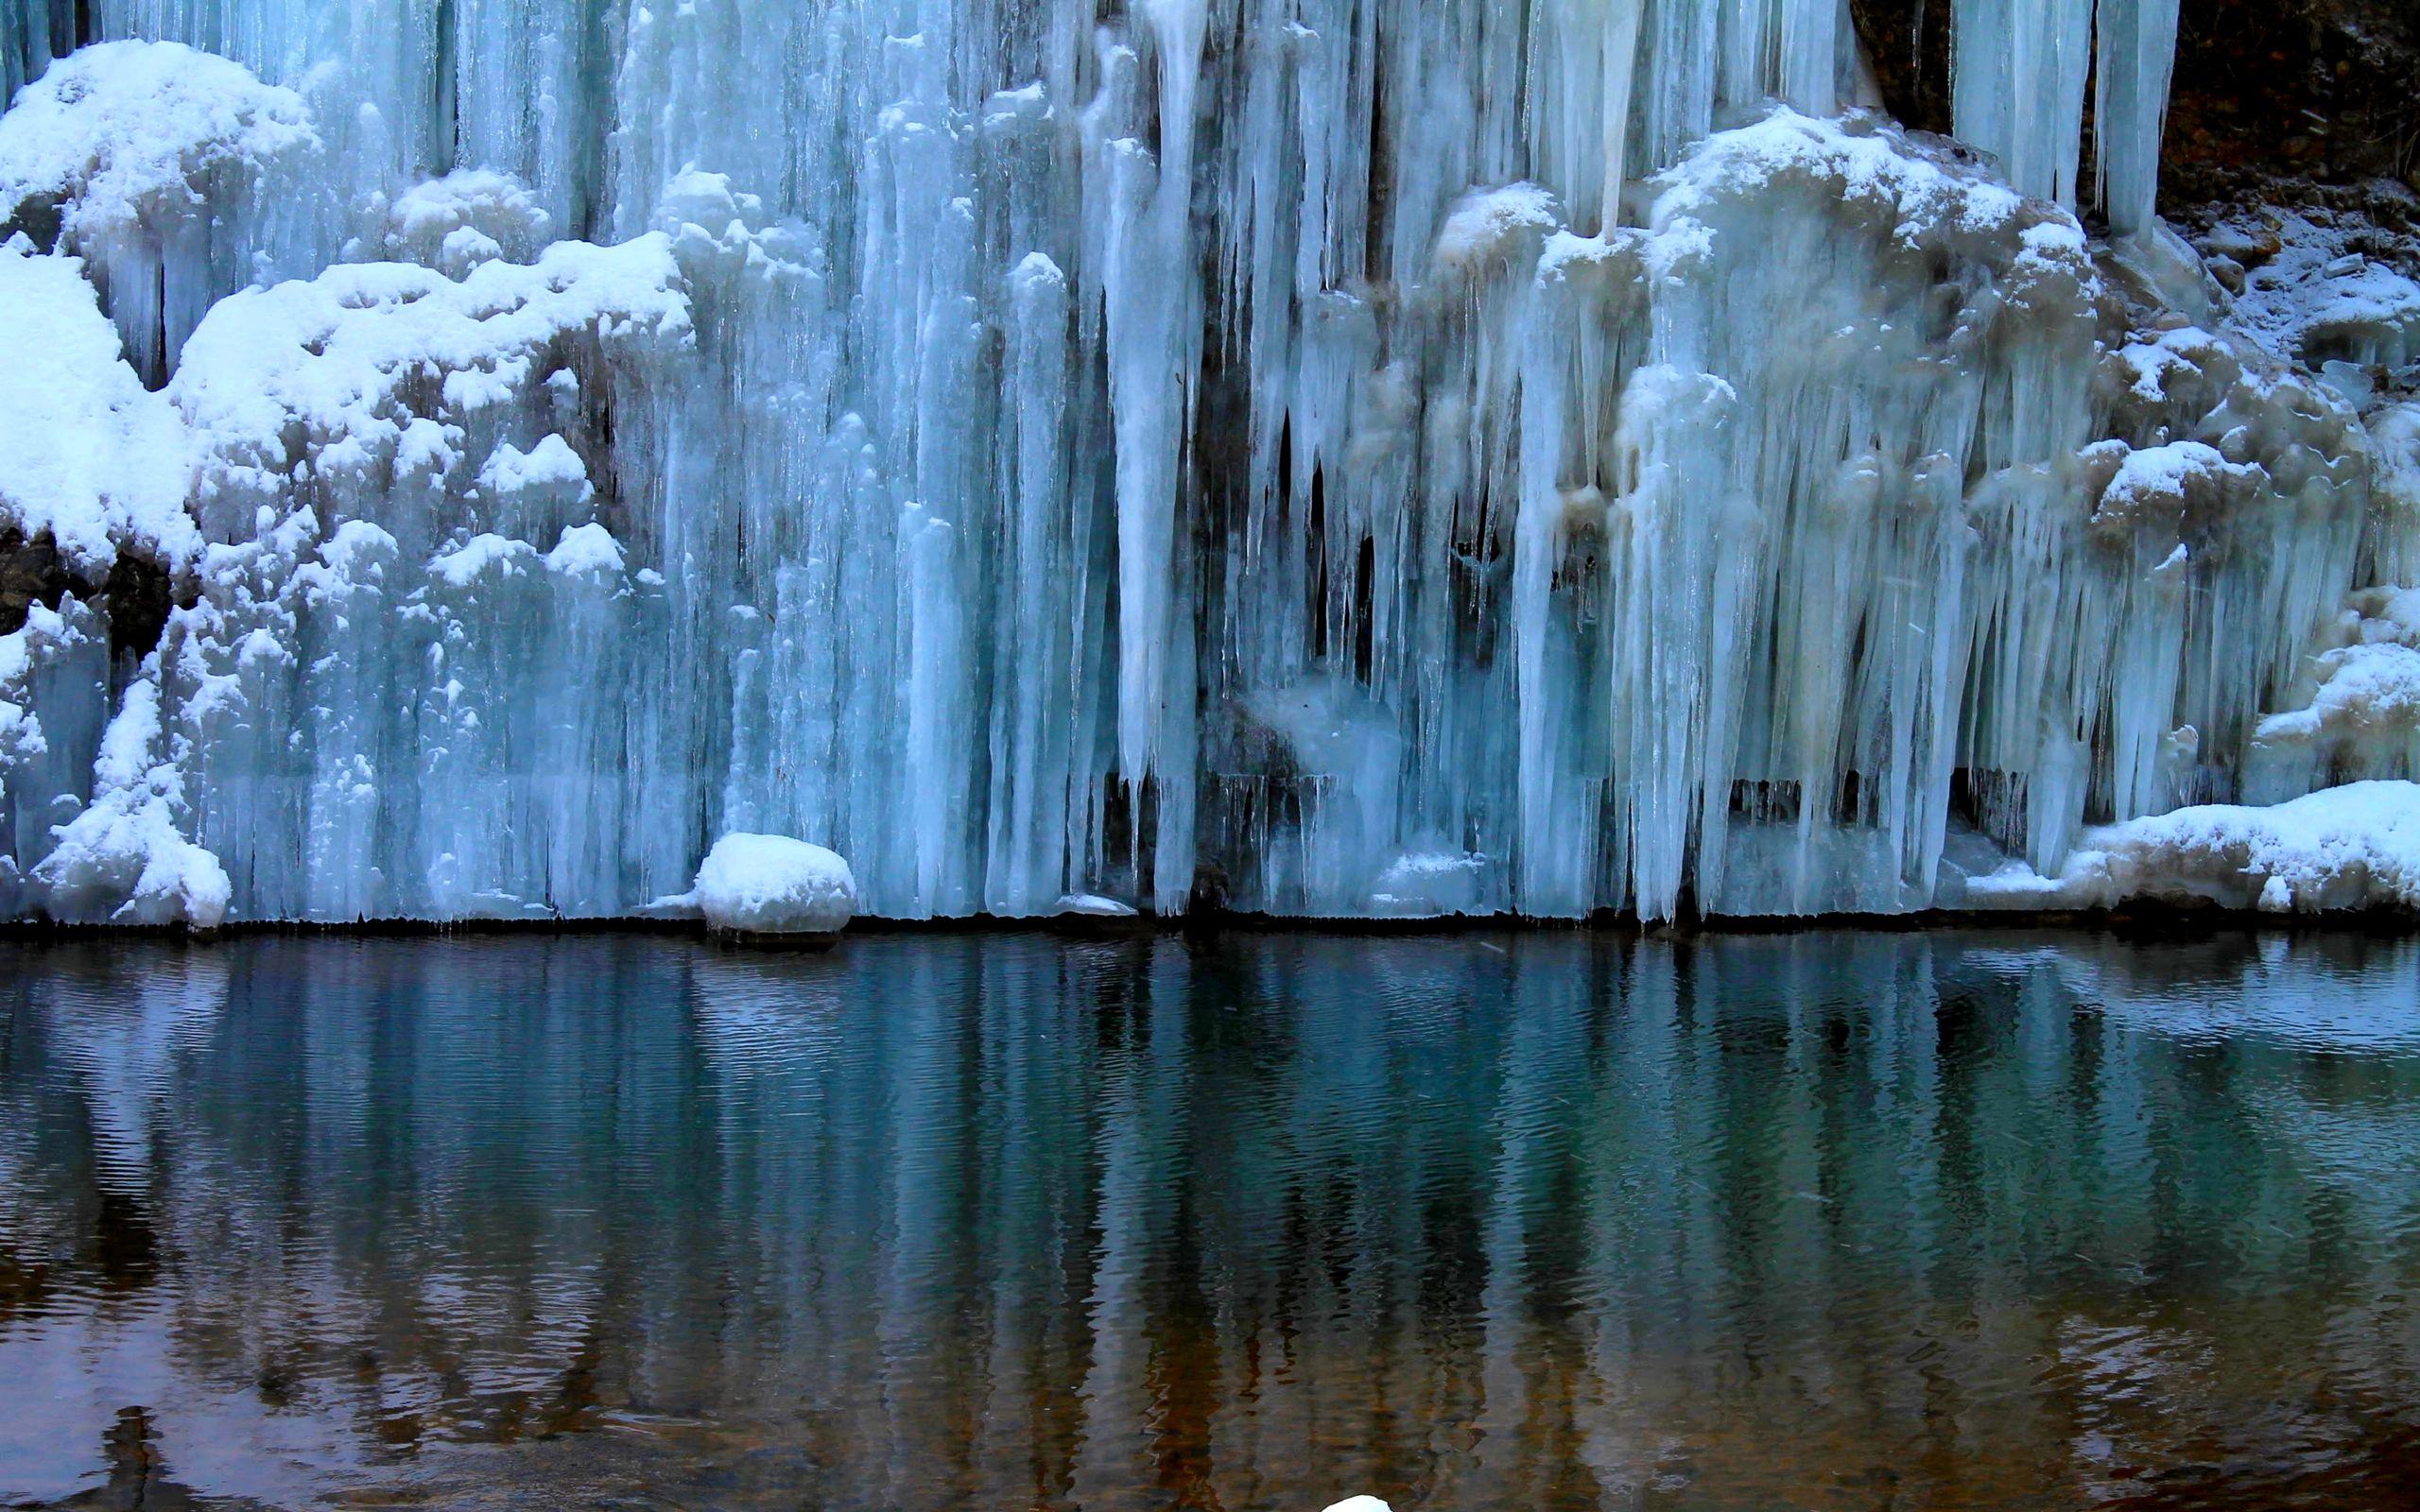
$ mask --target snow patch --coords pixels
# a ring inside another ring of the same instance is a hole
[[[1381,873],[1373,889],[1369,908],[1376,915],[1409,918],[1443,917],[1483,912],[1482,882],[1489,860],[1481,854],[1451,851],[1414,851],[1400,856]]]
[[[1130,904],[1100,895],[1077,893],[1063,896],[1056,903],[1056,912],[1063,916],[1109,919],[1139,918],[1138,911]]]

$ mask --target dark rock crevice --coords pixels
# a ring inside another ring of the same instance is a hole
[[[168,569],[136,553],[122,551],[109,572],[96,582],[75,572],[60,557],[48,534],[28,537],[15,528],[0,528],[0,636],[22,629],[34,604],[55,610],[68,594],[103,609],[110,626],[112,656],[139,659],[158,646],[170,612],[181,602]]]

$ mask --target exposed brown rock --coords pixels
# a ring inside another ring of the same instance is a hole
[[[2420,9],[2406,0],[2196,0],[2185,7],[2163,163],[2163,209],[2255,194],[2279,176],[2306,177],[2320,184],[2348,184],[2379,177],[2412,181],[2420,156]]]

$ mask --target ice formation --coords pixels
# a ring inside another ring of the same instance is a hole
[[[2309,269],[2342,299],[2262,317],[2260,281],[2225,290],[2152,214],[2175,0],[1956,0],[1957,116],[1970,146],[1907,134],[1874,112],[1873,73],[1838,0],[1151,0],[1132,8],[609,0],[97,0],[9,9],[0,69],[29,82],[0,124],[1,301],[61,368],[0,423],[0,528],[55,541],[70,587],[0,641],[0,901],[15,913],[129,919],[614,917],[683,893],[717,835],[811,834],[848,857],[865,911],[905,917],[1228,907],[1287,915],[1901,912],[1943,902],[1982,852],[2057,876],[2086,827],[2413,772],[2397,640],[2345,625],[2420,564],[2420,418],[2346,369],[2401,360],[2392,270]],[[167,578],[165,629],[131,640],[106,585],[140,569]]]

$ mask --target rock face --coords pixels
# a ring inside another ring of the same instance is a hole
[[[2411,185],[2420,165],[2420,109],[2411,83],[2420,77],[2420,11],[2400,0],[2208,0],[2185,8],[2164,164],[2167,204],[2182,208],[2234,197],[2258,197],[2276,180],[2299,177],[2335,185],[2382,178]]]
[[[0,276],[69,372],[26,387],[45,419],[0,438],[0,900],[11,913],[145,918],[217,903],[231,919],[618,916],[687,885],[716,835],[817,834],[846,853],[865,910],[907,917],[1216,906],[1287,916],[1893,913],[1966,902],[1971,878],[2060,873],[2087,830],[2414,774],[2387,603],[2420,574],[2420,297],[2397,90],[2363,81],[2410,60],[2411,20],[2353,0],[2177,9],[2172,0],[1717,0],[1690,13],[1623,0],[1174,0],[1134,8],[937,0],[916,35],[848,4],[227,0],[212,5],[12,8],[0,61],[33,81],[0,126]]]

